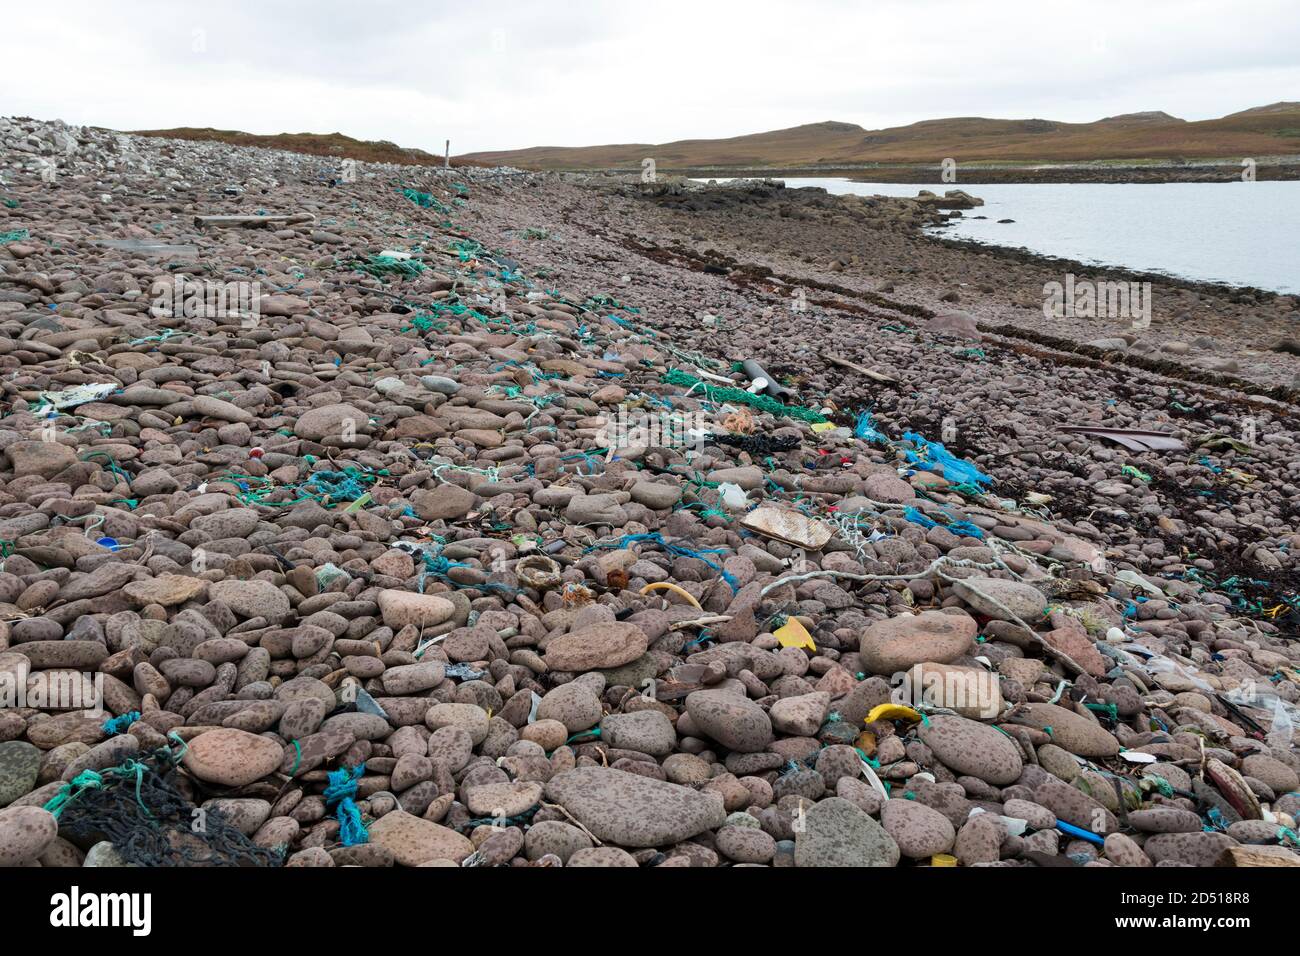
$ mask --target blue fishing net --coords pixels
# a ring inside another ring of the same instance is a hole
[[[908,462],[919,467],[942,475],[949,482],[955,484],[993,484],[993,479],[979,470],[973,463],[953,456],[941,443],[929,441],[915,432],[904,432],[903,439],[916,445],[916,450],[903,450]]]

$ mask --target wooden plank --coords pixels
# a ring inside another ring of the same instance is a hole
[[[897,380],[883,373],[878,372],[830,353],[822,352],[822,357],[827,361],[835,365],[855,371],[875,381],[883,383],[896,383]]]
[[[263,216],[249,215],[219,215],[195,216],[195,225],[201,228],[212,226],[224,227],[243,226],[254,228],[276,225],[297,224],[315,221],[314,215],[308,214],[293,214],[291,215],[267,215]]]
[[[1226,867],[1300,867],[1300,856],[1281,846],[1261,845],[1243,845],[1226,848],[1217,861],[1216,865]]]
[[[166,242],[135,239],[91,239],[94,244],[121,251],[132,252],[147,257],[196,258],[198,253],[197,246],[185,244],[170,244]]]

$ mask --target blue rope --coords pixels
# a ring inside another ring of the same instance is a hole
[[[927,517],[915,507],[910,506],[904,510],[904,518],[912,523],[920,525],[927,528],[933,528],[938,526],[937,522]]]
[[[473,566],[463,562],[454,562],[439,554],[435,554],[425,551],[423,557],[424,563],[417,580],[417,590],[423,594],[426,580],[430,575],[458,588],[468,588],[514,594],[521,593],[519,589],[503,583],[495,582],[486,582],[479,584],[462,584],[451,579],[448,573],[452,568],[469,568]]]
[[[659,532],[640,534],[627,534],[613,542],[599,543],[588,547],[584,553],[600,548],[622,549],[633,543],[650,543],[657,544],[667,552],[680,556],[699,559],[709,567],[717,571],[735,594],[739,589],[739,585],[734,576],[715,563],[703,556],[707,554],[726,554],[726,548],[694,550],[681,545],[666,542]]]
[[[983,539],[984,531],[969,521],[963,520],[950,520],[944,527],[955,535]],[[904,512],[904,519],[927,528],[932,528],[941,526],[938,522],[925,515],[914,507],[907,507]]]
[[[125,733],[133,723],[141,719],[141,712],[137,711],[131,711],[117,717],[108,719],[101,726],[103,731],[110,736]]]
[[[368,843],[368,831],[362,819],[361,813],[354,800],[358,790],[358,781],[365,771],[365,763],[363,762],[350,770],[345,767],[328,773],[329,784],[324,792],[327,806],[337,803],[337,815],[340,825],[340,839],[344,846],[352,846]]]
[[[873,417],[870,411],[862,411],[856,421],[854,429],[854,436],[859,439],[872,442],[888,443],[888,438],[875,428]]]

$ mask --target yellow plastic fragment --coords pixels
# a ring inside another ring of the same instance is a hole
[[[654,582],[647,585],[641,589],[640,594],[644,595],[654,590],[667,589],[677,594],[685,600],[689,602],[692,607],[698,610],[702,610],[702,607],[694,596],[676,584],[669,582]]]
[[[812,637],[803,625],[794,617],[789,617],[784,625],[773,632],[779,643],[784,647],[806,648],[814,653],[817,649]]]
[[[932,867],[956,867],[958,863],[957,859],[953,856],[949,854],[941,854],[933,854],[930,862]]]
[[[828,421],[811,423],[811,430],[815,433],[821,433],[832,430],[838,427],[834,422]]]
[[[877,706],[871,710],[863,722],[869,724],[881,720],[905,720],[915,722],[922,720],[922,715],[913,708],[902,705],[890,703],[885,703]]]

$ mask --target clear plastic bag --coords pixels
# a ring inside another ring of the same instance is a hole
[[[1270,746],[1286,749],[1292,747],[1295,728],[1300,721],[1300,710],[1293,704],[1285,700],[1273,691],[1267,681],[1251,683],[1224,693],[1222,697],[1244,711],[1261,726],[1265,728],[1266,741]]]

